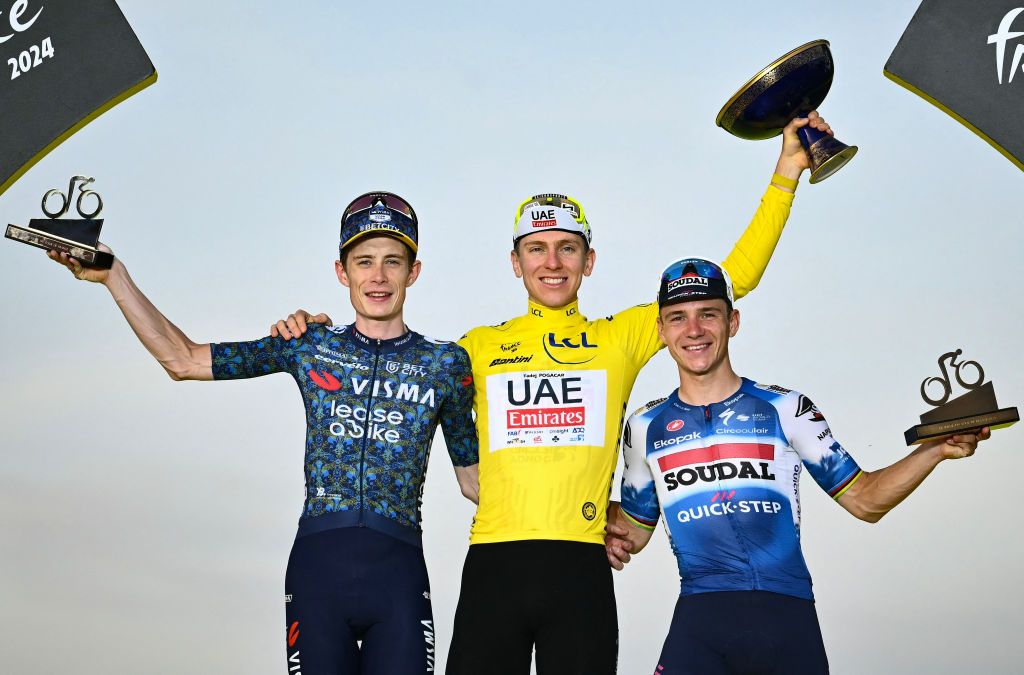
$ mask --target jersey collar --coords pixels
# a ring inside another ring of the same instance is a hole
[[[399,349],[410,343],[414,333],[406,327],[406,332],[402,335],[394,338],[382,339],[371,338],[361,333],[356,327],[354,323],[348,326],[348,332],[355,341],[366,349],[373,350],[378,348],[382,350]]]
[[[545,306],[530,300],[528,303],[528,310],[526,317],[531,320],[541,321],[546,324],[571,325],[586,322],[586,317],[581,314],[578,307],[578,299],[565,306],[554,308]]]

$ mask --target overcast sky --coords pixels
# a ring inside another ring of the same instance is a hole
[[[822,114],[860,155],[825,184],[801,184],[785,235],[760,287],[739,305],[744,321],[731,353],[740,374],[807,392],[827,416],[837,438],[869,470],[906,455],[902,434],[926,408],[917,390],[941,353],[957,348],[983,365],[1003,406],[1023,403],[1019,261],[1023,247],[1021,171],[950,117],[882,77],[883,66],[918,5],[914,0],[817,3],[771,14],[762,3],[481,2],[377,3],[120,0],[121,5],[159,72],[159,82],[96,120],[49,155],[0,198],[4,224],[38,217],[41,194],[79,172],[94,176],[106,205],[103,235],[153,302],[197,342],[256,338],[297,306],[327,311],[340,323],[352,315],[333,271],[339,212],[352,197],[370,189],[392,190],[411,200],[420,217],[423,275],[408,297],[407,322],[425,335],[453,339],[474,325],[495,323],[525,311],[525,292],[507,265],[513,209],[532,192],[563,191],[582,200],[594,230],[597,266],[581,291],[583,313],[596,318],[653,297],[662,265],[683,253],[724,257],[753,213],[777,158],[779,141],[741,142],[713,125],[720,106],[756,71],[793,47],[818,38],[830,39],[838,70]],[[104,289],[77,282],[35,249],[6,242],[0,248],[5,330],[0,338],[2,445],[0,452],[0,646],[7,673],[274,673],[283,670],[283,573],[302,501],[304,416],[293,380],[286,376],[217,384],[172,382],[139,344]],[[857,522],[805,479],[803,540],[833,673],[1012,673],[1024,660],[1018,479],[1024,469],[1021,426],[998,432],[971,460],[943,463],[921,489],[877,526]],[[617,576],[621,673],[649,673],[657,661],[678,590],[677,571],[662,530],[647,550]],[[446,656],[473,508],[460,495],[440,436],[432,456],[423,509],[440,657]],[[672,361],[662,352],[637,379],[629,409],[667,393],[677,382]]]

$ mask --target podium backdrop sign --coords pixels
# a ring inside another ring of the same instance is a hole
[[[0,92],[0,194],[51,150],[108,109],[156,81],[157,73],[139,41],[114,0],[0,0]]]
[[[1021,120],[1024,109],[1024,0],[923,0],[884,68],[886,76],[932,103],[972,130],[1024,171],[1024,124]]]

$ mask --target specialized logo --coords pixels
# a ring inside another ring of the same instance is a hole
[[[597,509],[595,503],[589,502],[584,503],[582,507],[582,515],[586,520],[591,521],[595,519],[597,515]]]
[[[537,228],[555,227],[557,223],[556,215],[554,209],[548,209],[544,210],[530,210],[530,216],[532,220],[532,227]]]
[[[988,44],[996,44],[996,58],[997,76],[999,84],[1003,84],[1004,60],[1007,42],[1024,37],[1024,31],[1010,31],[1011,26],[1014,20],[1024,11],[1024,6],[1009,11],[1001,20],[996,33],[988,36]],[[1007,83],[1011,83],[1024,57],[1024,44],[1018,43],[1014,50]]]
[[[741,414],[736,415],[735,411],[729,408],[722,413],[717,417],[723,420],[723,425],[728,426],[730,421],[735,414],[737,421],[742,422],[746,422],[750,420],[749,415]]]
[[[533,355],[525,356],[521,355],[516,357],[498,358],[494,359],[490,362],[489,367],[493,367],[501,365],[514,365],[528,363],[532,360]]]
[[[548,333],[542,340],[542,344],[547,355],[555,362],[565,365],[578,365],[586,363],[597,357],[597,353],[589,352],[561,351],[565,350],[581,350],[596,349],[598,345],[589,343],[586,331],[582,332],[578,342],[569,337],[560,339],[553,333]]]
[[[815,422],[824,422],[825,418],[812,401],[807,397],[800,394],[795,415],[798,418],[808,413],[811,413],[810,421]]]
[[[310,369],[307,373],[308,377],[320,388],[329,391],[336,391],[342,388],[342,384],[338,379],[330,373],[326,371],[318,372]]]
[[[684,421],[680,419],[676,419],[669,422],[665,427],[667,431],[672,432],[678,431],[684,427]]]

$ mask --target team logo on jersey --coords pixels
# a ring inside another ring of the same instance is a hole
[[[597,354],[592,352],[577,352],[573,350],[581,350],[596,349],[599,345],[589,343],[587,333],[582,331],[578,340],[568,337],[560,339],[552,332],[542,338],[542,346],[549,357],[557,363],[565,365],[578,365],[586,363],[596,358]]]
[[[288,630],[288,634],[287,638],[289,647],[295,646],[299,636],[299,622],[295,620],[291,625]]]
[[[681,486],[688,486],[698,482],[708,483],[733,479],[775,480],[775,476],[771,471],[771,462],[774,458],[774,446],[770,444],[742,443],[726,443],[687,450],[683,450],[658,458],[658,464],[667,490],[672,491]]]
[[[586,520],[591,521],[595,519],[597,515],[597,509],[594,503],[588,501],[582,505],[582,515]]]
[[[820,412],[812,401],[804,395],[800,395],[795,416],[799,418],[807,413],[811,413],[810,421],[815,422],[824,422],[825,418]]]
[[[737,421],[742,422],[746,422],[750,420],[750,416],[743,414],[736,414],[734,410],[730,407],[718,416],[723,420],[723,425],[727,427],[735,414],[735,416]]]
[[[342,387],[341,382],[333,375],[326,371],[318,372],[310,369],[307,373],[308,377],[320,388],[329,391],[337,391]]]
[[[677,519],[681,524],[707,517],[723,516],[738,513],[760,513],[772,515],[780,514],[783,507],[781,502],[765,500],[741,500],[736,502],[725,500],[679,510],[677,514]]]
[[[768,385],[757,383],[759,384],[755,384],[755,388],[774,393],[782,394],[786,394],[791,393],[791,390],[777,385]]]
[[[667,424],[665,427],[667,431],[672,432],[678,431],[684,427],[684,421],[680,419],[675,419]]]
[[[461,385],[464,387],[470,387],[473,383],[473,377],[470,375],[465,375],[461,380]]]
[[[533,445],[603,445],[607,383],[605,371],[576,370],[564,372],[512,372],[487,375],[485,387],[488,405],[490,448],[492,452],[515,445],[518,439],[529,439]]]
[[[525,355],[519,355],[519,356],[503,358],[496,358],[491,361],[488,367],[493,367],[501,365],[515,365],[529,363],[532,359],[534,355],[523,356]]]

